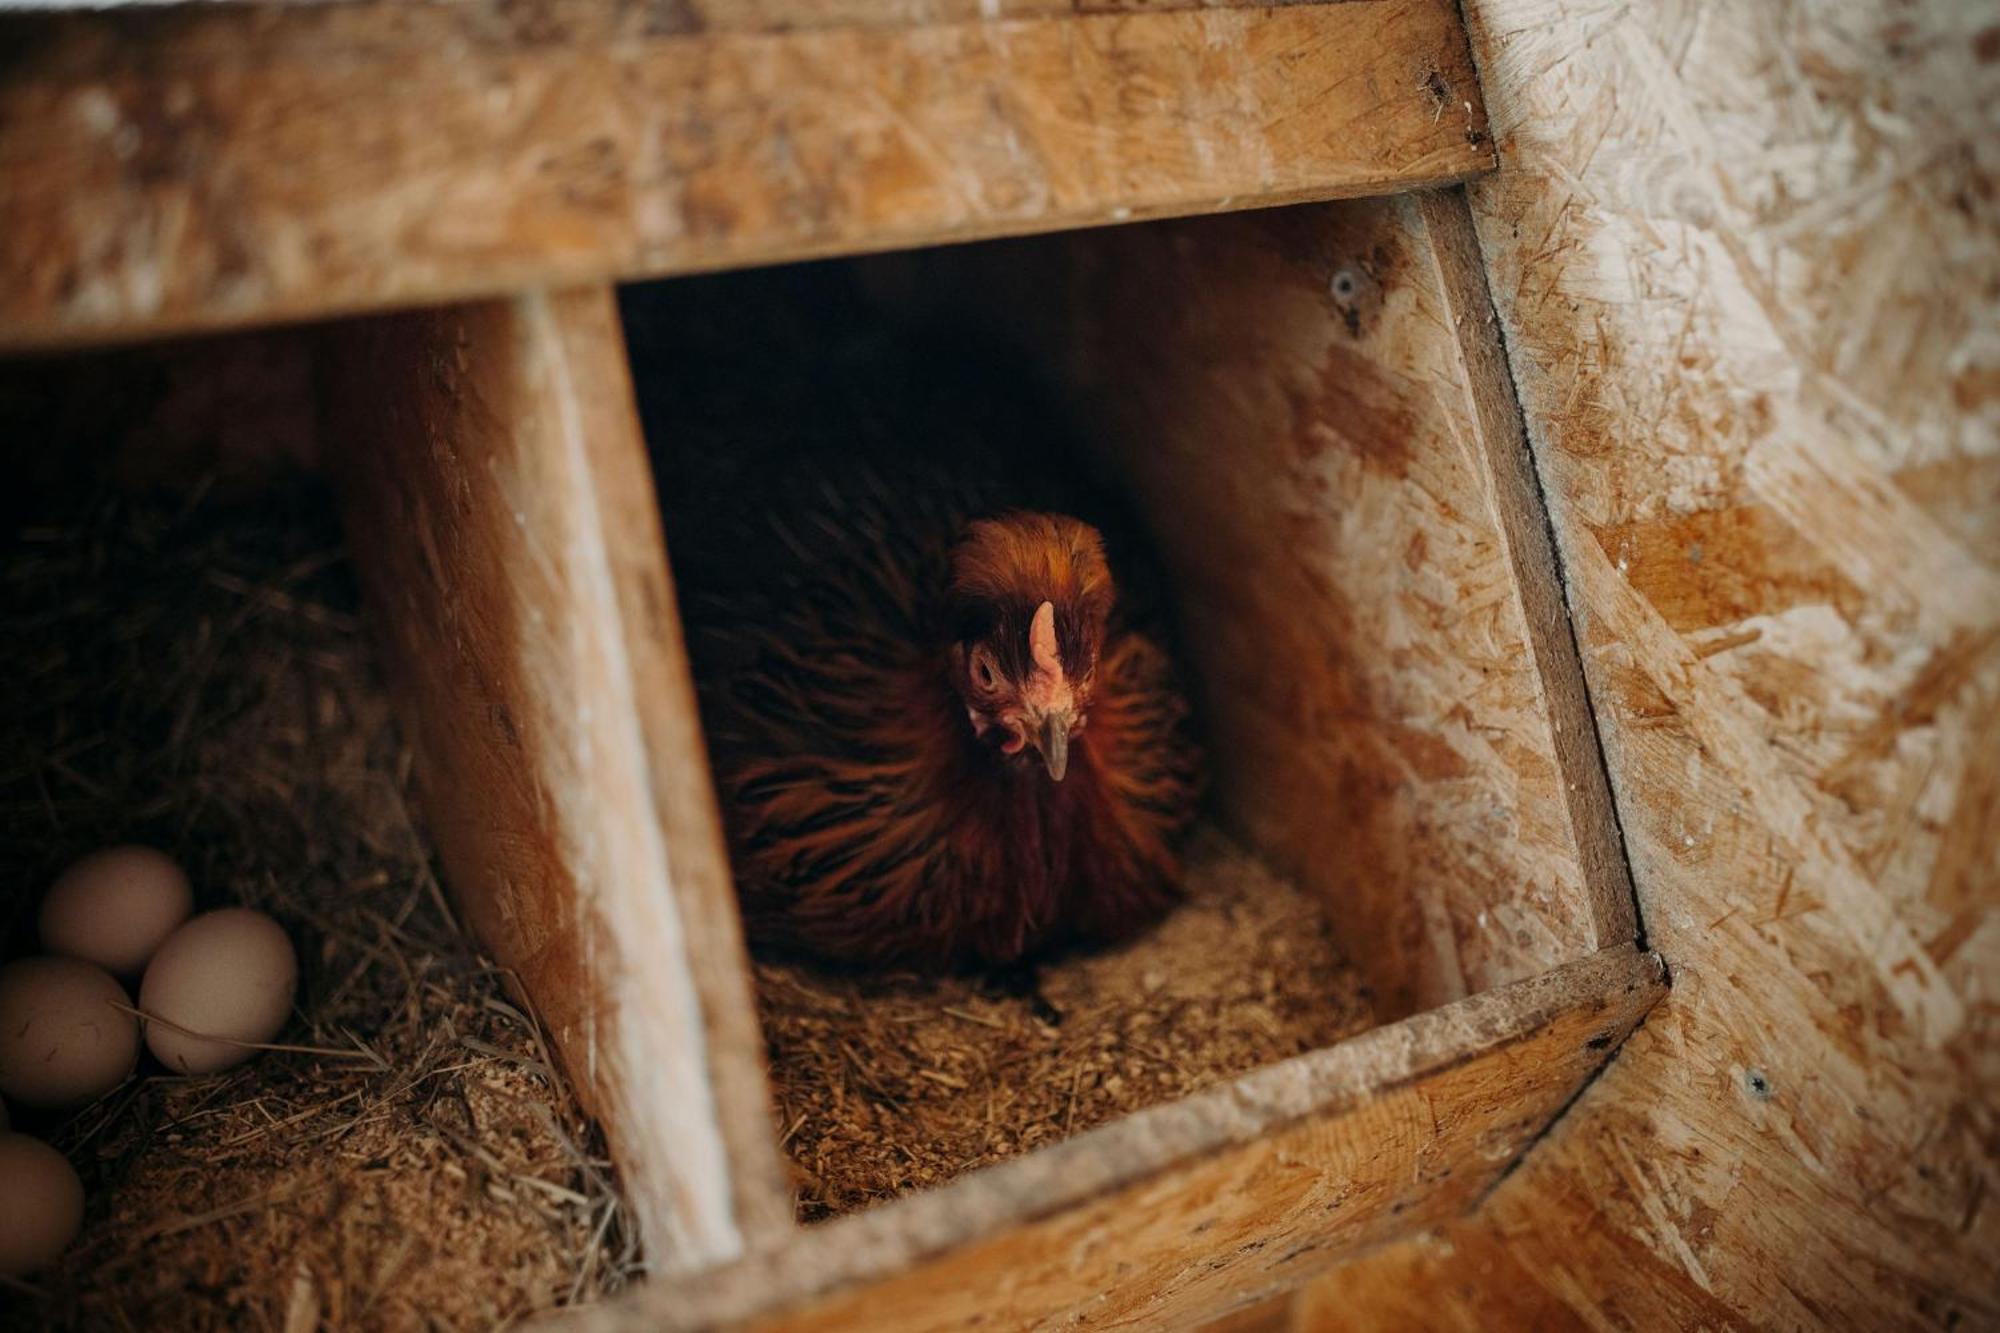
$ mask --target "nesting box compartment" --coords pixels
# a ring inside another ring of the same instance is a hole
[[[1458,196],[1441,194],[1091,231],[867,260],[857,276],[884,316],[976,322],[1033,365],[1107,477],[1140,513],[1166,567],[1212,752],[1215,819],[1267,868],[1316,902],[1372,996],[1371,1029],[929,1189],[824,1224],[797,1224],[678,610],[618,304],[603,287],[349,322],[329,333],[321,366],[329,462],[341,479],[354,549],[404,698],[435,838],[471,924],[535,1003],[608,1134],[659,1274],[637,1303],[591,1316],[646,1325],[757,1321],[937,1328],[1121,1315],[1175,1325],[1230,1309],[1357,1248],[1435,1221],[1473,1203],[1597,1068],[1660,992],[1658,961],[1635,950],[1630,900],[1540,511]],[[629,332],[643,376],[673,370],[638,326]]]

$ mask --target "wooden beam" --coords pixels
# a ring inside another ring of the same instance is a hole
[[[0,70],[0,349],[72,344],[445,300],[587,279],[624,278],[1412,188],[1483,172],[1493,161],[1463,32],[1452,0],[1402,0],[893,25],[923,7],[860,4],[876,23],[792,29],[784,5],[743,7],[734,27],[647,29],[629,5],[593,20],[574,4],[548,7],[569,20],[538,28],[498,0],[429,7],[379,1],[351,6],[203,7],[171,14],[12,19],[0,33],[12,56]]]
[[[790,1222],[789,1196],[776,1155],[744,958],[713,799],[709,794],[615,306],[607,288],[336,325],[323,340],[324,460],[341,485],[352,553],[414,751],[427,821],[466,921],[538,1011],[587,1107],[602,1121],[656,1271],[681,1271],[732,1258]]]
[[[550,1326],[586,1333],[749,1324],[762,1329],[864,1328],[899,1333],[1090,1324],[1178,1329],[1252,1303],[1370,1245],[1453,1217],[1477,1200],[1596,1071],[1664,990],[1660,962],[1628,945],[1580,960],[1545,976],[1460,1001],[976,1174],[938,1190],[808,1230],[785,1248],[691,1280],[654,1282],[631,1298],[554,1319]]]
[[[1494,517],[1518,587],[1532,664],[1541,682],[1564,801],[1586,891],[1594,948],[1635,939],[1639,927],[1632,885],[1611,796],[1603,756],[1554,551],[1549,517],[1533,472],[1528,442],[1464,191],[1456,190],[1420,193],[1414,201],[1430,243],[1427,248],[1459,352],[1466,417],[1481,452]]]

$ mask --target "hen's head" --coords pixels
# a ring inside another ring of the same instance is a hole
[[[950,592],[953,641],[951,648],[952,683],[963,700],[975,735],[1006,757],[1037,753],[1052,779],[1061,781],[1067,769],[1070,737],[1084,728],[1094,675],[1116,591],[1097,530],[1067,515],[1015,513],[972,523],[953,553]]]

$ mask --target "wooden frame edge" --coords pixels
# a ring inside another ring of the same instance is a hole
[[[328,466],[341,492],[353,554],[404,726],[416,750],[423,806],[455,897],[486,949],[529,991],[586,1106],[602,1120],[655,1271],[687,1271],[730,1260],[767,1238],[785,1209],[738,936],[703,897],[717,892],[702,863],[721,854],[714,814],[683,786],[662,787],[675,758],[650,691],[674,688],[674,642],[629,623],[666,575],[641,507],[653,503],[615,307],[607,288],[373,318],[325,329],[318,348]]]
[[[1597,949],[1639,939],[1641,923],[1604,757],[1561,576],[1551,524],[1533,466],[1526,432],[1463,188],[1421,192],[1415,199],[1453,322],[1486,472],[1494,489],[1494,503],[1520,595],[1562,774],[1572,831],[1588,895]]]
[[[915,27],[588,35],[551,43],[423,43],[392,4],[345,21],[376,20],[330,59],[308,39],[333,18],[304,9],[44,24],[0,78],[0,350],[48,348],[477,298],[507,291],[672,274],[1397,190],[1467,178],[1494,165],[1464,27],[1451,0],[1376,1],[949,22]]]
[[[769,1322],[782,1327],[843,1326],[827,1309],[872,1283],[910,1280],[931,1265],[948,1268],[977,1253],[1139,1191],[1163,1188],[1171,1195],[1182,1179],[1235,1174],[1240,1156],[1266,1150],[1271,1140],[1304,1133],[1408,1093],[1484,1059],[1525,1066],[1522,1101],[1531,1114],[1494,1142],[1495,1157],[1444,1194],[1446,1207],[1408,1209],[1406,1230],[1475,1204],[1491,1181],[1599,1069],[1666,988],[1661,960],[1628,944],[1591,955],[1544,975],[1461,1000],[1167,1105],[1155,1107],[1035,1153],[972,1174],[939,1189],[806,1230],[779,1253],[757,1256],[688,1280],[655,1284],[623,1300],[551,1317],[546,1326],[584,1333],[631,1329],[687,1329]],[[1565,1025],[1588,1030],[1575,1066],[1514,1060],[1510,1053]],[[885,1328],[956,1328],[948,1319],[932,1324],[893,1302],[880,1308]],[[1204,1243],[1190,1235],[1188,1266],[1195,1266]],[[1338,1250],[1321,1255],[1321,1264],[1346,1256]],[[1397,1207],[1389,1222],[1393,1231],[1405,1212]],[[1554,1070],[1557,1086],[1539,1085]]]

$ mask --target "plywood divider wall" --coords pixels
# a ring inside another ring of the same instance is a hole
[[[1591,0],[1467,0],[1504,166],[1468,193],[1575,611],[1649,939],[1672,963],[1675,989],[1563,1124],[1474,1218],[1335,1275],[1300,1309],[1296,1329],[1525,1328],[2000,1328],[2000,1164],[1995,1135],[2000,1039],[2000,310],[2000,39],[1990,4],[1600,5]]]
[[[1493,512],[1513,569],[1527,636],[1562,776],[1561,794],[1567,805],[1598,948],[1635,938],[1639,924],[1629,870],[1606,775],[1605,762],[1556,561],[1547,511],[1534,474],[1527,439],[1464,190],[1420,192],[1412,198],[1428,239],[1443,308],[1456,336],[1467,403],[1465,421],[1485,456]]]
[[[424,809],[457,902],[475,933],[536,1007],[585,1103],[604,1123],[656,1271],[679,1271],[734,1258],[789,1224],[789,1197],[776,1154],[737,918],[701,749],[615,307],[608,289],[590,289],[361,321],[328,329],[322,350],[325,461],[341,486],[354,559],[417,756]]]

